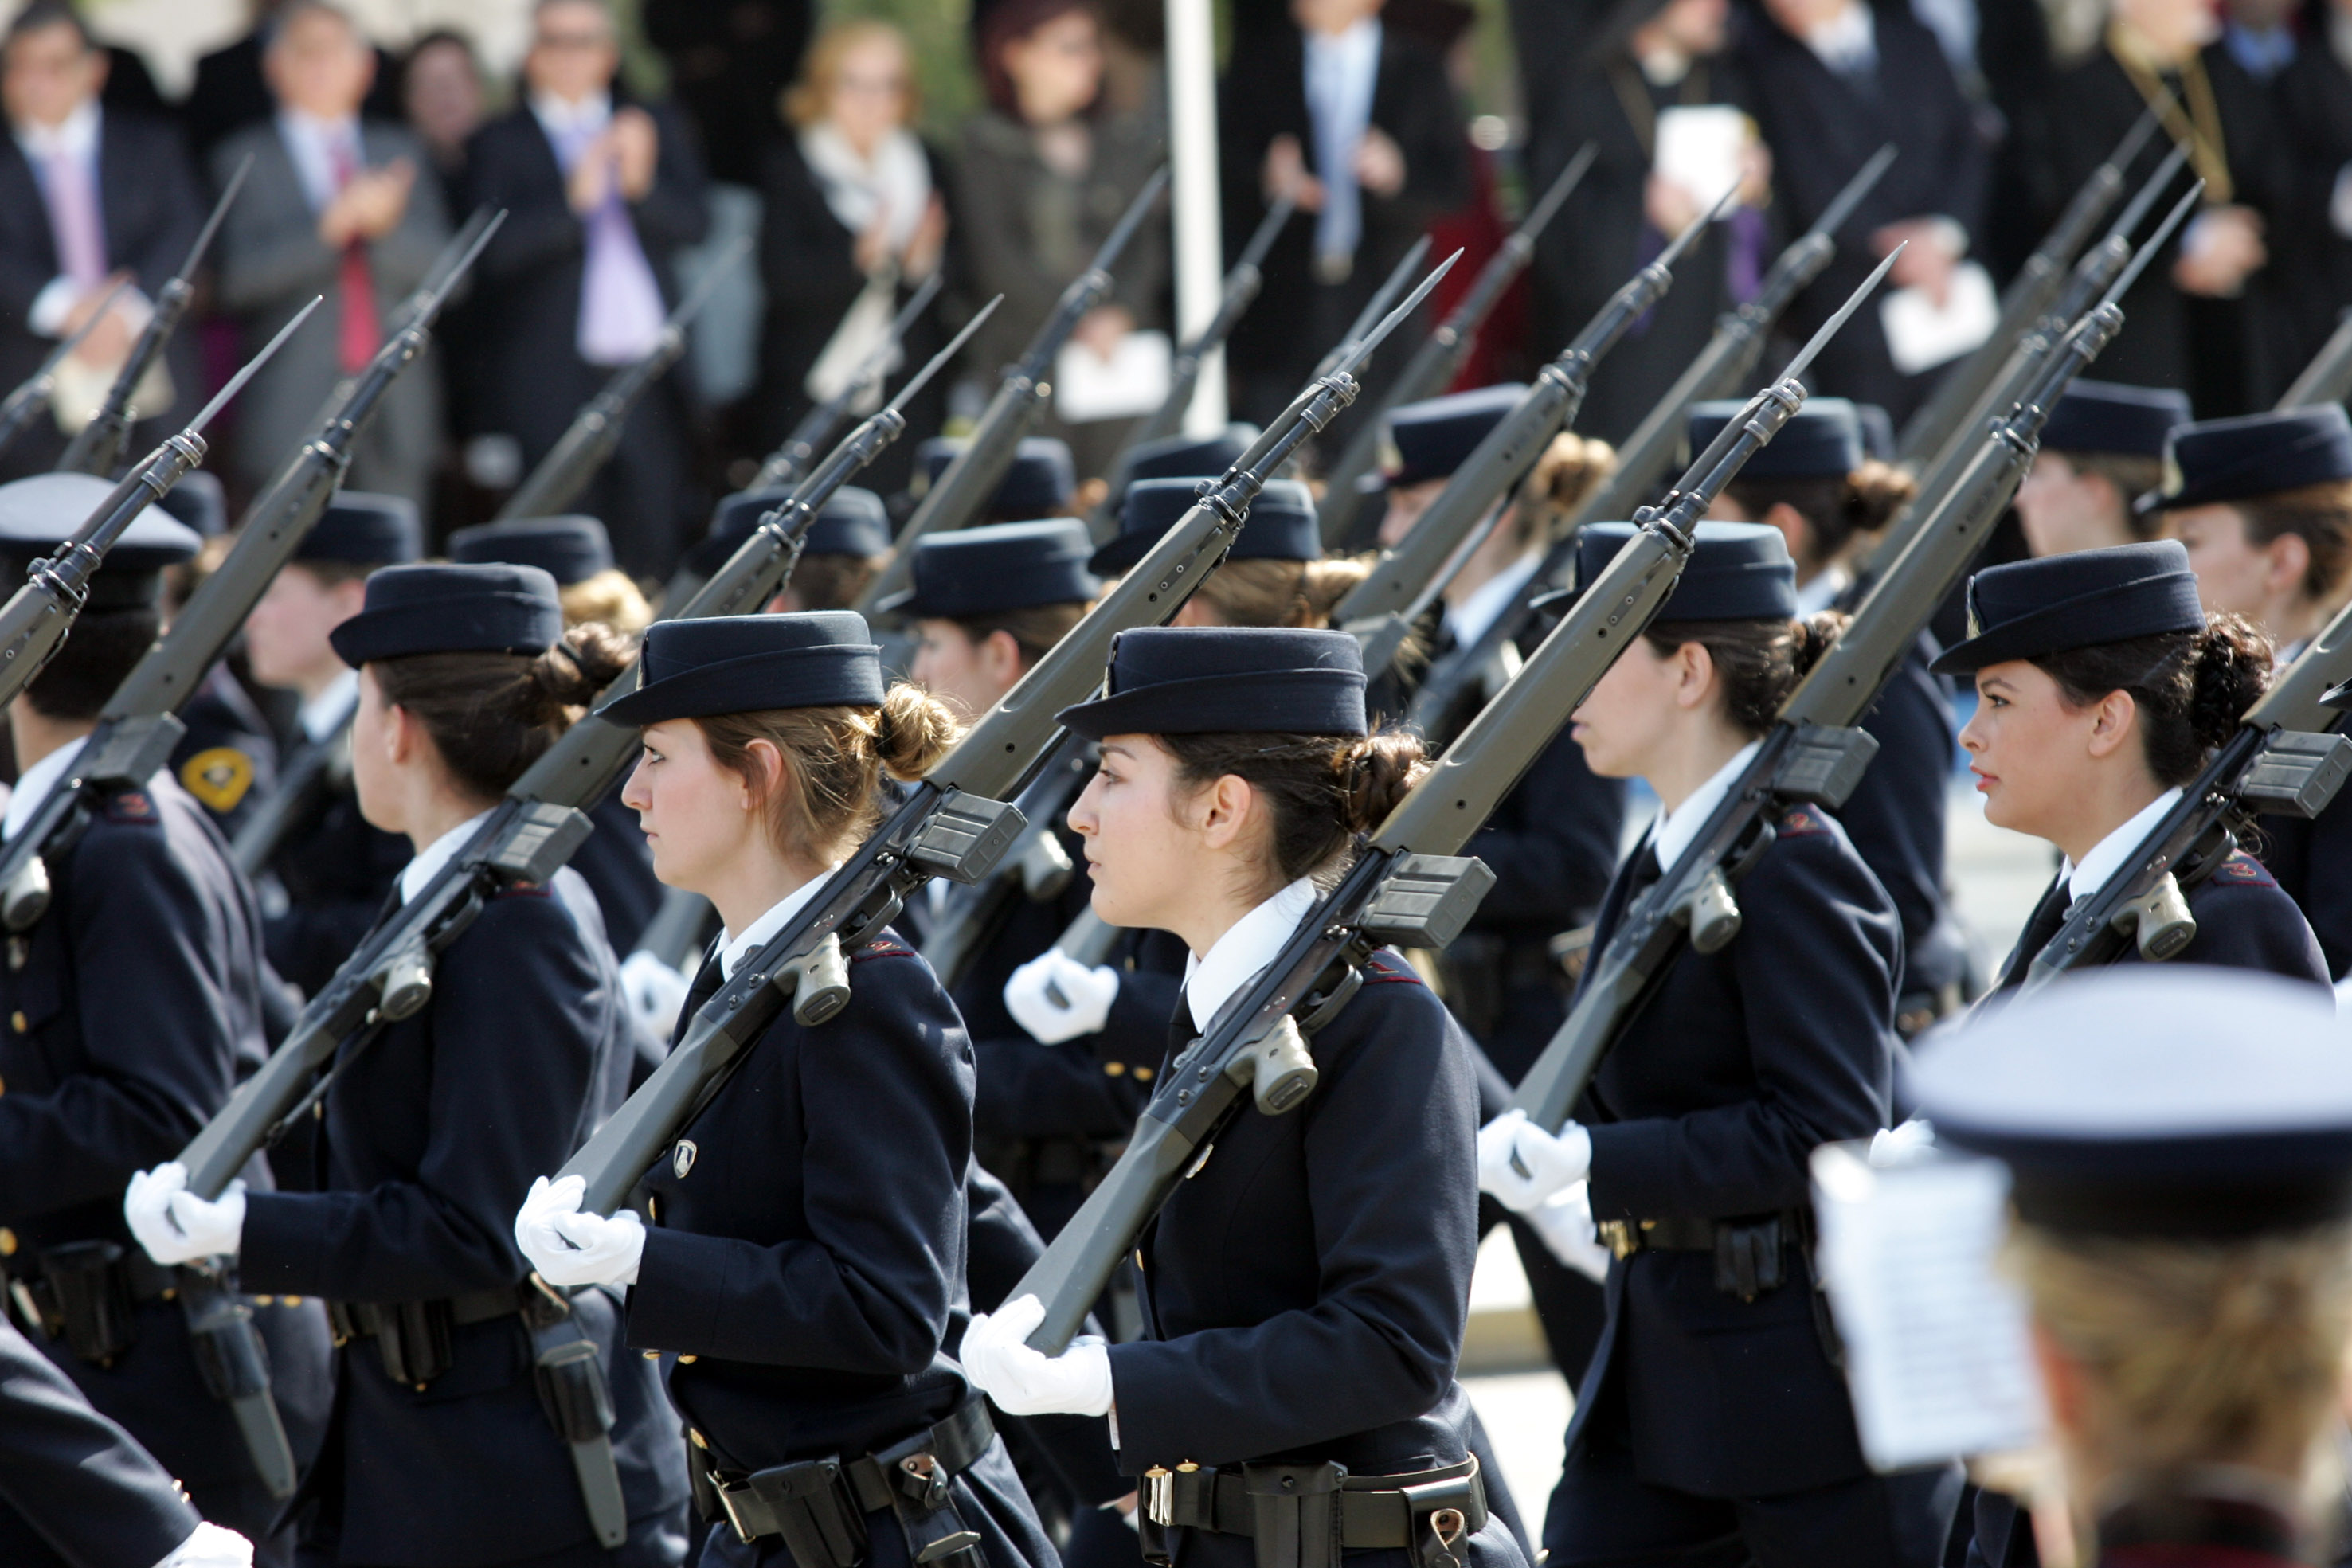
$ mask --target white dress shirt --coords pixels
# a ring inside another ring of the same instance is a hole
[[[356,709],[359,694],[359,675],[357,670],[347,670],[316,696],[304,702],[298,712],[298,724],[304,734],[312,744],[323,743],[341,728]]]
[[[1761,741],[1752,741],[1740,748],[1719,770],[1704,782],[1671,812],[1662,812],[1650,837],[1663,872],[1669,871],[1696,840],[1710,815],[1759,750]]]
[[[1207,954],[1189,956],[1183,990],[1195,1028],[1203,1030],[1226,1001],[1270,962],[1276,949],[1289,938],[1320,895],[1311,879],[1303,878],[1290,883],[1246,914],[1213,945]]]
[[[1443,625],[1453,636],[1456,648],[1465,648],[1476,643],[1506,611],[1541,563],[1538,554],[1530,552],[1470,593],[1459,606],[1447,606]]]
[[[2087,852],[2079,866],[2062,862],[2062,873],[2068,880],[2070,903],[2095,893],[2116,873],[2156,826],[2158,821],[2179,800],[2184,791],[2179,788],[2168,789]]]
[[[306,200],[314,212],[323,212],[340,192],[347,177],[366,166],[357,116],[325,120],[289,108],[278,111],[277,125]]]
[[[442,834],[412,860],[400,874],[398,883],[403,904],[416,896],[443,867],[455,857],[491,813],[487,810],[470,818]]]
[[[66,777],[86,747],[86,737],[71,740],[24,769],[7,802],[5,817],[0,817],[0,841],[12,840],[28,825],[41,803],[55,786]]]
[[[723,976],[730,979],[740,966],[775,935],[824,889],[835,868],[829,868],[774,904],[750,924],[740,936],[722,930],[719,955]]]
[[[45,196],[55,204],[47,188],[52,162],[63,156],[81,168],[89,199],[95,206],[100,202],[98,162],[102,110],[94,98],[78,106],[57,126],[43,126],[18,120],[11,130]],[[36,296],[27,312],[26,326],[38,335],[53,338],[63,336],[66,319],[92,281],[61,274],[48,281]],[[102,206],[97,214],[102,265]]]
[[[1381,24],[1370,17],[1335,36],[1310,30],[1305,36],[1305,91],[1313,137],[1316,171],[1325,188],[1325,205],[1317,215],[1316,253],[1329,267],[1352,256],[1361,234],[1360,196],[1354,172],[1354,153],[1370,125],[1382,39]]]

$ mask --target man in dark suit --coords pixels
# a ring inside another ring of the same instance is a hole
[[[254,27],[241,37],[197,58],[192,86],[181,108],[181,117],[197,155],[204,157],[230,134],[271,118],[278,107],[264,75],[264,57],[289,7],[280,0],[262,0],[253,7]],[[378,69],[363,108],[369,119],[395,120],[401,112],[391,57],[379,47],[373,49]]]
[[[1898,158],[1839,232],[1837,256],[1789,311],[1787,329],[1800,340],[1819,326],[1897,244],[1908,246],[1887,282],[1890,288],[1916,287],[1941,301],[1979,233],[1990,162],[1973,114],[1935,37],[1903,5],[1875,5],[1865,0],[1768,0],[1744,16],[1737,48],[1756,92],[1755,108],[1766,142],[1773,149],[1776,214],[1789,234],[1805,230],[1868,159],[1888,141],[1898,146]],[[1812,375],[1822,391],[1885,407],[1899,425],[1932,385],[1932,373],[1910,376],[1895,370],[1875,302],[1857,314],[1814,363]]]
[[[1461,120],[1441,60],[1381,26],[1381,0],[1292,0],[1290,27],[1236,55],[1223,89],[1220,118],[1228,235],[1246,236],[1273,193],[1294,193],[1307,219],[1288,225],[1265,266],[1265,293],[1235,329],[1230,344],[1237,415],[1262,422],[1277,413],[1431,220],[1466,201],[1469,184]],[[1374,361],[1364,402],[1376,399],[1384,367],[1391,374],[1406,355],[1399,351]]]
[[[99,99],[109,75],[108,62],[73,11],[58,0],[43,0],[19,14],[6,32],[0,88],[12,134],[0,148],[0,388],[29,376],[59,339],[81,326],[117,282],[127,277],[133,285],[72,358],[72,376],[61,379],[60,406],[94,405],[131,346],[152,297],[179,267],[203,220],[197,184],[174,131],[160,122],[101,108]],[[54,421],[37,419],[0,463],[0,476],[44,471],[54,465],[65,441]],[[141,411],[159,416],[182,411],[197,382],[194,340],[176,341],[169,360],[174,406]]]
[[[524,101],[478,133],[469,149],[470,201],[508,210],[508,220],[478,265],[486,366],[482,417],[488,428],[513,435],[527,467],[543,456],[615,368],[652,350],[676,291],[670,266],[676,252],[700,240],[708,228],[704,176],[681,120],[667,105],[630,102],[614,81],[621,57],[614,18],[602,0],[539,0],[524,70]],[[619,566],[635,575],[665,575],[677,559],[693,504],[688,406],[674,376],[655,386],[626,422],[618,452],[578,505],[606,521]]]
[[[375,69],[369,47],[348,16],[315,0],[302,0],[281,16],[265,63],[279,108],[276,118],[229,136],[213,153],[213,173],[223,181],[250,154],[253,170],[225,223],[219,244],[219,306],[236,315],[251,353],[316,295],[326,297],[320,315],[258,372],[239,398],[234,470],[257,489],[315,428],[338,380],[367,365],[383,342],[385,316],[421,282],[448,235],[437,183],[417,177],[425,159],[415,139],[402,127],[365,121],[361,110]],[[441,426],[439,378],[434,366],[415,366],[393,385],[353,447],[350,484],[425,503],[435,474]]]

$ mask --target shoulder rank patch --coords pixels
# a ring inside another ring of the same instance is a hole
[[[160,815],[151,796],[142,789],[122,789],[108,795],[105,800],[104,815],[108,821],[119,822],[154,822],[160,821]]]
[[[522,879],[515,879],[501,883],[495,896],[501,897],[548,897],[551,892],[546,883]]]
[[[190,756],[179,772],[180,784],[203,805],[217,815],[233,811],[248,793],[255,778],[255,762],[247,753],[231,747],[213,747]]]
[[[1822,833],[1827,831],[1827,822],[1813,807],[1801,803],[1787,811],[1779,826],[1779,831],[1783,834],[1802,836]]]
[[[2276,887],[2275,880],[2260,862],[2246,852],[2241,851],[2231,853],[2213,872],[2212,880],[2220,884]]]
[[[866,961],[872,958],[916,956],[913,949],[889,938],[875,938],[849,955],[849,961],[854,963]]]
[[[1409,959],[1391,952],[1382,950],[1374,952],[1365,966],[1364,979],[1367,984],[1395,983],[1420,985],[1425,983]]]

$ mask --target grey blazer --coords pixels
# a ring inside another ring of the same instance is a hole
[[[249,485],[259,486],[315,431],[340,375],[341,256],[323,245],[290,153],[274,120],[236,131],[215,148],[209,163],[217,188],[249,152],[255,165],[218,237],[217,306],[238,320],[244,353],[254,353],[313,295],[326,297],[320,309],[243,392],[233,413],[233,467]],[[430,353],[395,382],[355,446],[349,483],[355,489],[394,492],[425,503],[444,433],[439,366]],[[364,159],[372,168],[405,157],[419,172],[400,223],[368,250],[375,304],[385,318],[421,280],[449,235],[448,220],[428,156],[408,131],[369,121],[361,128]]]

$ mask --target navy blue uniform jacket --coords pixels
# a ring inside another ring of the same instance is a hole
[[[1929,665],[1941,650],[1930,632],[1923,632],[1910,645],[1862,727],[1881,747],[1838,817],[1855,851],[1894,900],[1904,938],[1904,989],[1906,994],[1932,992],[1963,979],[1966,944],[1948,911],[1945,896],[1946,811],[1956,740],[1948,678],[1933,674]]]
[[[277,972],[308,996],[320,992],[374,924],[413,851],[405,839],[370,826],[362,815],[347,775],[331,781],[310,818],[293,831],[268,868],[285,890],[290,907],[268,916],[268,955]],[[283,771],[293,771],[299,751],[285,758]]]
[[[259,912],[200,806],[160,773],[150,788],[112,793],[70,848],[47,859],[54,895],[47,915],[26,933],[6,937],[0,982],[0,1218],[10,1271],[37,1278],[43,1249],[79,1241],[110,1241],[136,1253],[121,1212],[123,1188],[132,1173],[171,1160],[263,1057]],[[108,1368],[81,1361],[58,1342],[45,1347],[98,1409],[123,1425],[202,1499],[215,1487],[259,1489],[229,1409],[205,1393],[178,1306],[158,1299],[137,1309],[137,1344]],[[315,1449],[330,1396],[325,1322],[318,1306],[269,1305],[256,1315],[271,1354],[275,1392],[299,1460]],[[226,1521],[248,1529],[267,1528],[267,1508]],[[270,1185],[258,1158],[244,1173],[251,1187]]]
[[[568,869],[545,886],[519,884],[493,898],[440,957],[429,1006],[341,1059],[318,1137],[319,1192],[249,1199],[240,1264],[249,1287],[376,1304],[425,1301],[518,1285],[529,1271],[512,1239],[512,1221],[534,1177],[556,1170],[624,1097],[632,1057],[630,1021],[591,894]],[[590,1529],[569,1455],[540,1407],[527,1330],[511,1314],[453,1329],[450,1369],[421,1389],[389,1380],[373,1341],[356,1341],[341,1354],[335,1448],[315,1483],[346,1560],[387,1564],[464,1564],[526,1558],[590,1542]],[[574,1297],[575,1320],[603,1349],[619,1421],[612,1436],[632,1519],[682,1506],[686,1487],[680,1442],[664,1410],[653,1364],[620,1349],[620,1303],[601,1291]]]
[[[2352,971],[2352,797],[2338,797],[2313,821],[2277,815],[2263,815],[2248,845],[2301,910],[2319,942],[2329,976],[2339,978]]]
[[[1900,930],[1891,901],[1837,825],[1812,807],[1797,807],[1780,821],[1775,841],[1735,890],[1744,917],[1738,936],[1712,956],[1683,948],[1603,1062],[1578,1114],[1592,1139],[1591,1204],[1598,1220],[1761,1218],[1808,1206],[1808,1157],[1821,1143],[1867,1136],[1886,1124],[1892,1091],[1893,1007],[1901,969]],[[1568,1441],[1629,1447],[1641,1480],[1712,1498],[1754,1497],[1804,1490],[1865,1474],[1843,1380],[1821,1346],[1800,1247],[1784,1250],[1789,1281],[1748,1302],[1716,1290],[1711,1253],[1644,1250],[1610,1270],[1609,1317]],[[1620,872],[1604,904],[1596,945],[1604,944],[1633,894],[1636,870],[1655,862],[1645,848]]]
[[[960,1408],[971,1389],[946,1348],[952,1320],[964,1309],[973,1060],[960,1019],[926,963],[887,930],[850,956],[851,1002],[836,1018],[810,1030],[783,1011],[637,1189],[650,1226],[627,1323],[633,1347],[677,1354],[669,1396],[698,1439],[694,1460],[740,1472],[831,1456],[856,1457],[891,1447]],[[955,1483],[957,1505],[995,1568],[1054,1563],[1052,1550],[998,1448]],[[906,1549],[895,1517],[868,1516],[877,1564],[904,1559]],[[716,956],[705,962],[680,1019],[719,983]]]
[[[186,732],[171,756],[171,767],[177,780],[211,815],[225,835],[233,837],[256,803],[268,796],[275,783],[278,747],[267,717],[225,664],[215,664],[179,713]]]

